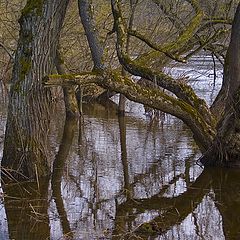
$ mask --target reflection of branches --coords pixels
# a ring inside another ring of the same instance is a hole
[[[133,189],[136,184],[140,182],[143,183],[149,175],[154,176],[158,176],[159,174],[159,168],[157,164],[152,164],[145,173],[141,174],[136,174],[133,179],[132,183],[131,183],[125,179],[123,189],[119,190],[120,193],[125,191],[127,189]],[[136,128],[145,129],[146,127],[146,122],[133,116],[134,117],[128,117],[125,119],[128,121],[124,124],[131,125],[136,125]],[[121,124],[119,125],[121,129],[120,132],[121,147],[122,157],[125,158],[127,157],[126,152],[126,145],[124,148],[124,144],[127,145],[124,142],[125,137],[124,136],[124,131],[125,127],[124,129],[123,119],[122,121],[120,117],[119,120]],[[164,185],[163,187],[166,191],[170,185],[171,185],[179,180],[182,176],[183,175],[179,174],[171,179],[170,180],[169,184]],[[103,118],[101,113],[98,109],[94,111],[94,117],[97,118]],[[90,150],[94,152],[94,157],[100,159],[102,159],[101,158],[97,152],[93,149]],[[124,165],[125,173],[125,177],[128,175],[127,170],[127,164]],[[191,162],[195,155],[191,155],[187,161]],[[149,134],[149,131],[153,131],[152,134],[156,134],[155,133],[154,129],[148,129],[147,131]],[[152,178],[148,181],[153,182],[157,180]],[[109,127],[108,130],[109,134],[112,131]],[[92,137],[93,145],[94,143],[95,137]],[[117,116],[115,114],[111,117],[117,117]],[[95,136],[94,131],[91,136]],[[89,141],[86,146],[87,148],[89,145]],[[103,113],[104,114],[106,113],[106,109]],[[93,114],[91,112],[87,114]],[[146,146],[141,147],[144,149],[145,147]],[[90,137],[88,140],[91,141]],[[115,141],[113,144],[116,145]],[[176,142],[180,142],[182,141],[178,141]],[[128,187],[126,187],[127,184]]]
[[[60,218],[64,236],[68,236],[68,238],[72,239],[73,237],[73,233],[72,233],[65,209],[61,194],[61,181],[65,164],[66,161],[68,156],[74,135],[74,132],[76,128],[77,124],[77,120],[74,118],[68,118],[70,119],[66,119],[62,140],[60,145],[59,150],[56,156],[53,166],[52,185],[53,195]]]
[[[191,213],[202,200],[205,194],[209,191],[210,179],[211,175],[205,170],[190,187],[182,194],[176,197],[171,198],[163,197],[157,195],[152,197],[148,199],[143,199],[135,201],[129,201],[119,205],[117,207],[116,226],[120,220],[121,216],[127,216],[129,212],[135,209],[136,215],[142,213],[143,213],[147,210],[156,210],[161,213],[160,215],[148,223],[144,223],[137,228],[136,232],[140,232],[144,233],[149,232],[156,233],[163,232],[167,230],[172,226],[177,223],[181,222],[190,213]],[[130,221],[133,223],[136,216],[134,217],[132,216]],[[119,231],[119,229],[115,231]],[[121,215],[118,214],[121,213]]]
[[[240,190],[239,177],[239,173],[240,175],[239,169],[212,169],[210,173],[212,177],[213,183],[213,188],[215,195],[215,205],[219,211],[222,217],[223,229],[226,239],[240,239],[240,203],[239,196]]]
[[[189,186],[186,192],[179,196],[171,198],[156,196],[149,199],[143,199],[137,202],[132,201],[128,201],[128,203],[124,203],[117,206],[117,214],[116,223],[118,223],[120,217],[127,216],[130,211],[134,208],[136,215],[144,212],[147,210],[155,210],[161,213],[158,216],[149,222],[141,225],[134,229],[136,235],[152,234],[162,234],[172,227],[173,225],[181,223],[188,215],[194,211],[194,210],[202,200],[205,194],[208,193],[210,188],[213,189],[215,196],[215,204],[221,214],[223,225],[224,234],[227,239],[238,239],[240,235],[239,227],[240,217],[239,219],[240,203],[238,196],[240,188],[240,185],[238,180],[239,176],[239,170],[233,169],[213,169],[204,170],[194,183]],[[135,217],[131,216],[124,220],[134,223]],[[197,235],[202,236],[201,230],[197,230]],[[196,216],[194,216],[194,224],[197,224]],[[122,232],[126,233],[122,228]]]
[[[129,173],[129,169],[127,156],[127,152],[126,133],[126,120],[124,116],[119,115],[118,119],[119,121],[120,140],[121,146],[121,158],[123,167],[124,183],[124,188],[127,199],[132,197],[132,187],[130,186]]]
[[[146,173],[142,174],[135,175],[134,178],[133,182],[131,183],[134,187],[137,183],[143,183],[146,178],[152,175],[154,176],[158,176],[159,175],[157,165],[155,164],[153,164],[148,170]],[[164,194],[169,187],[175,183],[180,179],[183,177],[185,178],[189,176],[190,164],[188,168],[185,168],[185,172],[184,175],[181,173],[177,175],[173,176],[173,177],[167,184],[163,184],[161,187],[161,188],[157,194],[157,196],[160,196]],[[186,162],[190,162],[194,159],[196,154],[192,154],[194,155],[189,156],[189,158],[184,161]],[[150,179],[149,182],[156,182],[156,179]]]

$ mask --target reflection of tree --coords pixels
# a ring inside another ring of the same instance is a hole
[[[135,157],[133,151],[134,147],[130,148],[134,144],[130,141],[126,144],[126,124],[129,128],[131,133],[132,126],[138,130],[140,144],[137,138],[137,147],[141,147],[142,156],[145,157],[146,152],[149,152],[149,148],[153,149],[154,158],[158,153],[156,144],[151,145],[147,138],[144,142],[143,130],[148,132],[149,136],[157,139],[157,143],[162,140],[162,130],[160,137],[155,128],[146,128],[146,122],[133,116],[125,118],[121,117],[118,118],[121,153],[121,163],[120,168],[123,168],[123,181],[122,188],[117,190],[119,193],[117,197],[118,198],[127,200],[127,203],[131,203],[131,199],[138,194],[137,189],[144,187],[144,191],[148,192],[147,196],[151,196],[157,193],[163,195],[172,186],[179,181],[183,180],[183,176],[189,178],[189,172],[191,165],[192,159],[196,159],[194,154],[188,159],[189,165],[186,169],[184,176],[184,170],[175,174],[174,169],[172,165],[166,166],[159,160],[159,156],[153,164],[149,164],[145,166],[144,170],[137,173],[131,173],[131,168],[129,168],[129,164],[133,164],[130,160]],[[100,124],[102,124],[102,119],[111,119],[110,124],[105,124],[103,131],[105,134],[109,132],[108,136],[116,136],[115,120],[116,116],[114,109],[110,107],[112,115],[107,114],[107,111],[101,106],[95,106],[95,111],[88,113],[92,122],[91,118],[94,114],[94,119],[100,118]],[[118,227],[118,230],[114,230],[113,235],[126,232],[132,229],[131,224],[131,220],[128,229],[126,226],[126,219],[132,218],[131,219],[134,223],[135,215],[135,209],[130,207],[129,211],[126,212],[126,209],[118,209],[118,203],[116,203],[118,217],[115,223]],[[92,176],[92,188],[96,194],[97,188],[101,189],[100,183],[96,180],[98,175],[96,167],[96,161],[102,165],[104,160],[101,150],[98,153],[99,147],[97,144],[97,150],[92,147],[91,152],[93,157],[91,161],[93,165],[93,171],[96,175]],[[90,132],[91,136],[86,138],[88,139],[86,149],[90,146],[95,146],[96,129],[96,123],[90,125],[94,129]],[[175,132],[174,138],[178,137],[179,141],[178,140],[170,153],[172,155],[176,154],[183,141],[181,132]],[[93,199],[92,202],[96,201],[99,209],[103,208],[103,203],[108,202],[110,199]],[[116,147],[116,137],[112,137],[114,138],[107,142],[107,143]],[[161,156],[165,157],[165,149],[164,147],[161,153],[160,151]],[[127,147],[129,147],[128,152],[130,149],[130,156],[128,160]],[[134,141],[136,141],[136,134],[134,129]],[[158,185],[161,191],[156,190]],[[166,141],[170,134],[166,135]],[[92,209],[91,203],[88,208]],[[129,135],[130,140],[133,136]],[[124,207],[129,208],[127,204]],[[166,177],[167,176],[168,180],[166,183]],[[124,191],[125,195],[121,195]],[[181,165],[184,169],[184,164]],[[84,107],[85,113],[87,112]]]
[[[121,153],[121,158],[123,167],[124,185],[124,189],[127,198],[131,198],[132,196],[132,187],[130,186],[129,173],[129,169],[127,157],[127,153],[126,134],[126,127],[125,116],[121,114],[118,118],[119,124],[120,137]]]
[[[222,217],[223,229],[226,239],[240,239],[240,186],[239,177],[240,171],[233,169],[212,169],[211,174],[213,183],[212,183],[215,195],[215,203]]]
[[[122,235],[129,236],[130,234],[134,240],[133,236],[141,235],[142,239],[147,238],[148,234],[160,235],[170,229],[175,225],[181,223],[189,214],[193,213],[196,208],[202,201],[204,197],[209,191],[211,187],[215,196],[215,204],[221,215],[223,224],[223,228],[226,239],[239,239],[240,235],[240,205],[239,194],[240,190],[239,175],[239,170],[223,169],[207,169],[209,170],[204,170],[194,183],[190,184],[184,193],[176,197],[170,198],[157,195],[147,199],[129,200],[117,206],[116,221],[115,219],[116,226],[113,234],[118,237]],[[142,213],[154,210],[160,214],[149,222],[144,223],[131,229],[126,229],[126,225],[121,224],[121,228],[119,228],[118,224],[121,218],[124,218],[125,223],[131,223],[127,225],[133,226],[137,216]],[[134,215],[129,216],[133,211],[134,208]],[[195,223],[197,226],[197,221],[195,218]]]
[[[67,118],[65,122],[64,129],[64,130],[61,143],[53,165],[53,173],[51,182],[52,184],[53,197],[55,201],[57,210],[59,215],[63,232],[64,236],[66,236],[70,239],[74,238],[73,237],[73,233],[72,233],[65,209],[61,193],[61,182],[64,168],[72,143],[77,124],[77,119],[73,118]]]
[[[129,200],[117,206],[116,223],[118,223],[118,219],[124,216],[126,222],[132,221],[132,227],[136,218],[139,214],[143,213],[148,210],[155,210],[160,214],[148,223],[144,223],[139,226],[137,226],[135,230],[117,229],[114,233],[116,235],[127,234],[128,231],[135,234],[139,233],[144,234],[159,234],[164,232],[169,229],[175,224],[180,223],[186,218],[189,213],[191,213],[202,200],[205,195],[209,190],[210,180],[210,175],[205,170],[190,187],[189,185],[188,190],[182,194],[176,197],[171,198],[160,196],[162,195],[156,195],[150,198],[144,199]],[[128,217],[128,213],[133,211],[134,208],[134,216]]]
[[[37,240],[48,239],[50,235],[50,229],[48,215],[47,211],[48,209],[48,188],[49,178],[41,179],[39,182],[27,182],[19,184],[18,183],[6,185],[4,187],[4,202],[7,219],[8,223],[9,237],[11,239],[35,239]]]

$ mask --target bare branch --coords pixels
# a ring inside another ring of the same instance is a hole
[[[126,52],[127,34],[126,24],[123,19],[121,10],[120,1],[112,0],[112,8],[114,19],[116,23],[117,31],[117,49],[118,57],[120,62],[127,71],[134,75],[140,76],[153,82],[155,82],[161,87],[168,90],[174,94],[179,98],[195,108],[205,119],[207,123],[211,125],[215,122],[212,115],[209,110],[205,101],[199,98],[195,93],[191,87],[180,81],[176,81],[171,77],[159,71],[155,71],[150,68],[145,67],[143,64],[139,64],[132,60],[131,59]],[[197,17],[201,19],[200,15]],[[195,26],[195,24],[192,25]]]
[[[7,48],[4,44],[0,42],[0,47],[4,49],[4,50],[9,56],[12,61],[14,60],[14,56],[13,55],[10,51],[9,48]]]
[[[174,55],[169,52],[168,52],[163,48],[162,48],[156,44],[152,42],[147,38],[141,34],[136,31],[132,30],[129,30],[128,32],[130,35],[135,37],[141,40],[145,43],[150,47],[157,51],[164,53],[164,54],[173,60],[178,61],[176,62],[181,62],[185,63],[186,61],[182,58]]]

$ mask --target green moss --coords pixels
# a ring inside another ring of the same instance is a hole
[[[75,76],[77,75],[73,74],[61,74],[63,75],[55,74],[51,74],[53,75],[48,76],[53,79],[57,79],[62,78],[63,79],[67,79],[72,80],[70,79],[75,79]]]
[[[25,6],[22,11],[22,16],[25,16],[33,12],[34,12],[38,15],[41,15],[42,13],[42,9],[44,0],[28,0]]]
[[[182,47],[191,39],[195,32],[198,28],[202,21],[203,17],[203,12],[199,12],[192,20],[190,23],[179,37],[175,42],[168,44],[167,45],[163,47],[163,50],[167,52],[171,51],[175,51],[181,48]]]
[[[13,89],[16,92],[21,93],[21,83],[25,78],[25,77],[29,71],[31,67],[31,63],[30,59],[26,57],[22,57],[19,62],[20,63],[20,67],[19,80],[14,84]]]
[[[21,89],[19,81],[15,84],[14,84],[13,88],[14,92],[20,93]]]
[[[29,59],[24,57],[20,59],[20,70],[21,68],[20,75],[20,81],[24,80],[24,79],[26,75],[29,71],[31,67],[31,63]]]

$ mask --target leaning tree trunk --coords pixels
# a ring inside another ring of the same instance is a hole
[[[46,75],[50,74],[54,66],[55,54],[61,28],[69,0],[43,0],[39,1],[33,0],[28,0],[25,7],[22,11],[22,15],[19,21],[20,25],[20,33],[13,71],[10,94],[7,124],[5,136],[4,149],[2,162],[2,166],[4,173],[9,172],[4,170],[10,170],[14,177],[21,178],[21,176],[32,178],[48,174],[48,147],[47,134],[49,129],[51,96],[49,90],[42,88],[42,78]]]
[[[228,81],[227,97],[226,101],[226,105],[223,117],[218,125],[217,134],[212,146],[205,154],[202,158],[201,161],[205,166],[210,165],[215,165],[232,167],[236,166],[240,167],[240,103],[239,105],[240,99],[240,40],[240,4],[239,4],[236,11],[235,16],[233,23],[232,30],[231,39],[228,50],[227,56],[227,60],[225,63],[225,72],[224,74]]]

